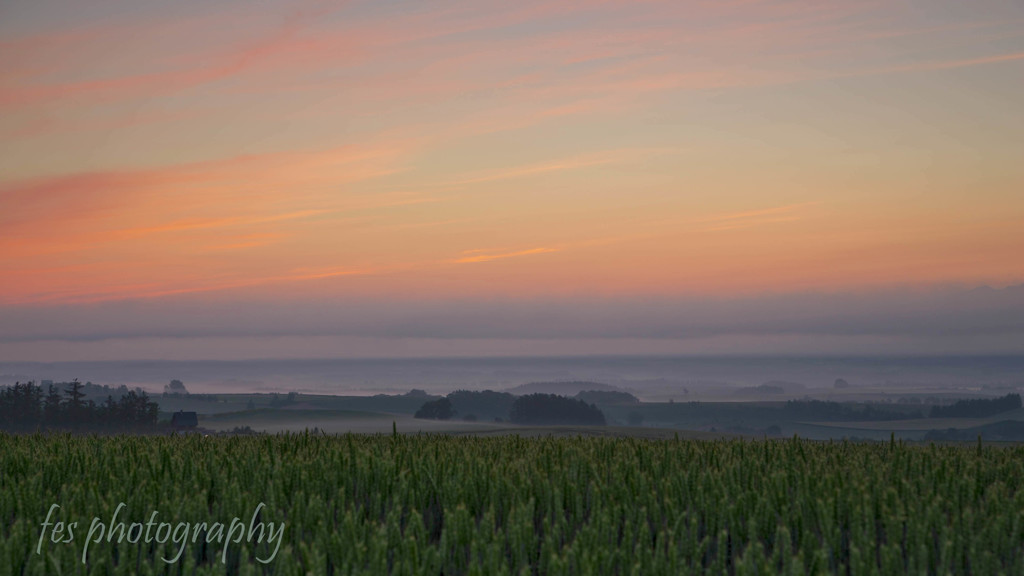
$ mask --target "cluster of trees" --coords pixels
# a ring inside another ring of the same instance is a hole
[[[930,417],[936,418],[949,417],[972,417],[977,418],[986,417],[1022,407],[1022,400],[1020,394],[1008,394],[1003,397],[991,399],[970,399],[960,400],[949,406],[935,406],[931,408]]]
[[[606,425],[605,416],[597,407],[582,400],[551,394],[536,393],[518,397],[508,393],[496,392],[490,390],[479,392],[461,390],[452,393],[445,397],[424,403],[414,415],[417,418],[443,420],[448,420],[461,415],[463,419],[472,421],[485,418],[497,421],[509,420],[514,423],[544,425],[559,424],[582,425]]]
[[[18,383],[0,390],[0,429],[13,432],[30,432],[40,430],[103,431],[142,431],[155,428],[158,417],[158,405],[150,400],[145,391],[129,390],[116,400],[110,395],[101,404],[86,398],[85,386],[76,380],[58,385],[49,384],[46,390],[32,382]]]
[[[420,409],[415,412],[414,417],[422,419],[448,420],[454,417],[457,413],[452,404],[450,399],[446,397],[440,399],[426,402]]]
[[[593,404],[588,404],[584,401],[551,394],[537,393],[519,397],[512,406],[509,417],[513,423],[524,424],[540,424],[606,425],[606,421],[603,413]]]
[[[173,395],[189,395],[189,393],[185,387],[182,381],[176,379],[172,379],[169,384],[164,387],[164,396]]]
[[[451,402],[453,409],[465,419],[489,421],[503,421],[507,419],[512,406],[516,399],[515,395],[508,393],[489,390],[483,391],[475,391],[459,390],[449,394],[447,397]]]
[[[278,408],[293,404],[298,401],[298,392],[292,391],[285,396],[278,393],[272,393],[269,405],[272,408]]]

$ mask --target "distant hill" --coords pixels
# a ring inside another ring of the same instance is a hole
[[[574,397],[587,403],[600,404],[638,404],[640,400],[630,393],[618,391],[596,390],[589,390],[581,392]]]
[[[519,396],[538,393],[547,394],[554,394],[569,397],[575,396],[581,392],[588,391],[609,391],[626,392],[621,388],[597,382],[583,381],[559,381],[557,382],[536,382],[525,384],[512,388],[506,390],[506,392]]]
[[[798,394],[802,393],[806,390],[806,386],[800,383],[784,381],[774,380],[762,384],[758,386],[740,388],[735,391],[736,394]]]
[[[959,429],[931,430],[924,437],[924,441],[945,441],[964,442],[976,440],[980,434],[983,440],[1012,441],[1019,442],[1024,440],[1024,422],[1020,421],[1006,420],[971,428]]]
[[[935,406],[931,408],[930,417],[934,418],[955,417],[986,417],[1009,411],[1018,409],[1022,407],[1022,400],[1020,394],[1009,394],[1000,398],[985,398],[960,400],[949,406]]]

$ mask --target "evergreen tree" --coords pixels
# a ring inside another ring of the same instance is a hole
[[[83,400],[86,395],[82,391],[83,386],[76,378],[71,384],[69,389],[65,390],[65,394],[67,397],[65,401],[65,407],[69,423],[74,426],[82,423],[85,404]]]
[[[61,416],[61,397],[59,389],[51,383],[48,387],[48,391],[43,404],[43,416],[44,420],[47,425],[52,425],[57,423]]]

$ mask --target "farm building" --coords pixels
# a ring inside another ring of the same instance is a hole
[[[195,428],[198,426],[198,417],[196,412],[192,411],[178,411],[172,415],[171,421],[171,425],[174,430],[185,430]]]

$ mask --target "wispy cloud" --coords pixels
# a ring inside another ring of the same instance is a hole
[[[301,219],[332,213],[327,210],[305,210],[295,212],[252,217],[231,217],[208,219],[195,219],[179,220],[156,226],[116,230],[110,231],[110,240],[117,240],[135,238],[151,234],[166,233],[174,233],[195,230],[219,228],[238,226],[249,226]]]
[[[860,73],[865,75],[880,74],[887,74],[905,72],[939,70],[952,69],[976,66],[1013,62],[1024,60],[1024,52],[1016,52],[991,55],[974,58],[962,59],[928,61],[898,66],[880,68]],[[850,75],[859,75],[856,71]]]
[[[748,210],[719,214],[698,221],[705,222],[717,222],[741,220],[759,219],[763,217],[769,217],[801,210],[813,206],[821,204],[821,202],[807,202],[762,209]]]
[[[198,250],[203,253],[214,252],[222,252],[244,250],[264,247],[279,243],[292,236],[291,235],[280,233],[255,233],[235,236],[227,239],[222,243],[211,243],[203,246]]]
[[[149,101],[165,98],[183,90],[243,77],[242,85],[224,83],[223,89],[245,93],[274,92],[285,86],[317,94],[344,89],[347,99],[414,101],[451,98],[463,94],[501,92],[503,96],[521,102],[549,99],[560,91],[566,96],[548,107],[554,116],[601,108],[593,94],[610,94],[619,99],[649,92],[766,82],[754,68],[749,65],[751,50],[770,43],[815,42],[823,24],[835,25],[845,35],[857,32],[842,22],[852,14],[870,12],[878,4],[865,2],[823,6],[797,2],[746,2],[741,9],[726,3],[560,3],[526,2],[481,9],[473,3],[456,3],[403,14],[381,12],[368,17],[353,17],[350,6],[341,9],[346,18],[325,19],[320,17],[340,9],[334,4],[310,4],[281,16],[281,23],[271,27],[257,20],[241,22],[241,37],[209,47],[200,57],[179,58],[180,46],[168,45],[159,56],[166,64],[157,71],[110,73],[94,78],[53,81],[68,75],[53,71],[33,79],[26,79],[27,67],[15,81],[0,84],[0,108],[36,107],[55,99],[79,106],[92,99]],[[15,62],[27,61],[37,54],[68,54],[51,47],[68,45],[67,34],[43,34],[38,38],[21,39],[6,48]],[[714,65],[704,65],[688,56],[690,45],[712,45],[729,56]],[[126,37],[137,44],[154,23],[134,22],[105,31],[106,37]],[[561,24],[555,32],[528,31],[523,34],[495,34],[485,42],[478,38],[481,31],[506,31],[551,20]],[[179,37],[209,37],[209,21],[179,22]],[[123,46],[110,42],[106,49],[116,54],[89,54],[90,60],[124,58]],[[594,18],[599,27],[579,26],[577,18]],[[408,62],[421,62],[415,74],[408,70]],[[69,57],[50,58],[65,67]],[[314,22],[333,21],[333,26],[314,26]],[[580,104],[580,98],[592,98],[590,104]],[[634,72],[622,73],[623,62]],[[76,68],[88,70],[88,60]],[[661,67],[644,67],[660,60]]]
[[[443,187],[457,186],[502,180],[512,179],[554,172],[566,171],[611,163],[616,160],[610,155],[602,155],[601,157],[573,158],[557,161],[540,163],[508,169],[498,169],[466,178],[452,180],[436,185]]]
[[[425,189],[455,189],[465,186],[490,182],[523,178],[561,172],[569,172],[599,166],[618,164],[629,164],[660,157],[678,155],[686,152],[686,149],[665,147],[659,148],[618,148],[568,156],[556,159],[520,165],[501,167],[459,175],[450,180],[422,185]]]
[[[304,247],[346,230],[347,220],[359,214],[380,213],[439,201],[423,194],[406,192],[369,194],[350,188],[355,184],[397,172],[410,147],[390,142],[380,146],[345,147],[304,153],[294,152],[242,156],[219,160],[146,169],[99,172],[8,183],[0,188],[0,198],[5,208],[0,214],[0,271],[31,273],[31,281],[6,284],[0,291],[0,300],[31,300],[146,296],[260,285],[286,277],[287,258],[282,245],[285,241]],[[54,272],[73,259],[93,263],[87,274],[59,274]],[[187,274],[170,272],[180,266]]]
[[[115,241],[147,235],[220,228],[230,226],[258,226],[314,217],[334,212],[430,201],[421,197],[379,197],[370,202],[350,196],[323,193],[324,186],[339,186],[395,173],[404,149],[390,144],[382,148],[344,148],[303,154],[294,152],[248,156],[143,170],[98,172],[11,183],[0,188],[0,197],[7,208],[0,216],[0,223],[8,233],[0,241],[13,249],[13,243],[32,252],[63,247],[79,249],[90,243]],[[283,211],[277,208],[281,189],[291,189],[290,207],[305,204],[317,207]],[[31,249],[22,240],[33,239]]]
[[[706,231],[722,231],[746,228],[768,224],[788,222],[794,222],[803,219],[798,216],[789,216],[783,217],[761,218],[731,223],[710,226],[704,229]]]
[[[47,287],[30,295],[4,299],[7,304],[54,305],[65,304],[85,304],[124,300],[147,300],[194,294],[205,294],[235,290],[305,282],[350,276],[368,276],[380,273],[378,269],[356,268],[333,268],[314,271],[298,269],[277,275],[249,275],[241,277],[189,277],[160,282],[85,287],[80,289]]]
[[[841,78],[854,78],[920,72],[936,71],[1019,62],[1024,59],[1024,52],[1007,53],[987,55],[973,58],[921,60],[907,63],[893,65],[889,64],[866,67],[830,70],[805,71],[787,76],[781,76],[771,83],[788,84],[802,83]]]
[[[0,106],[20,105],[57,99],[72,100],[91,97],[120,99],[149,94],[166,95],[175,91],[231,77],[260,64],[292,43],[300,29],[330,12],[321,6],[291,12],[285,16],[282,24],[274,28],[264,36],[247,42],[241,47],[234,47],[219,53],[209,54],[197,67],[194,60],[189,66],[156,72],[150,72],[71,82],[45,83],[29,82],[23,77],[7,86],[0,84]],[[60,45],[65,42],[68,34],[44,35],[37,38],[29,38],[0,47],[0,51],[32,54],[54,44]],[[138,31],[127,27],[117,32],[124,34]]]
[[[772,207],[719,213],[703,217],[690,219],[684,222],[692,229],[702,232],[712,232],[741,229],[768,224],[799,221],[809,216],[809,210],[814,207],[822,205],[823,201],[813,201]],[[679,220],[664,221],[660,220],[646,223],[649,229],[664,228],[668,225],[674,226],[679,224]],[[654,231],[639,237],[655,237],[660,235]]]
[[[556,248],[544,247],[509,252],[492,252],[484,250],[471,250],[467,251],[465,256],[453,260],[454,263],[461,264],[486,262],[500,259],[515,258],[526,256],[556,252],[560,250]]]

